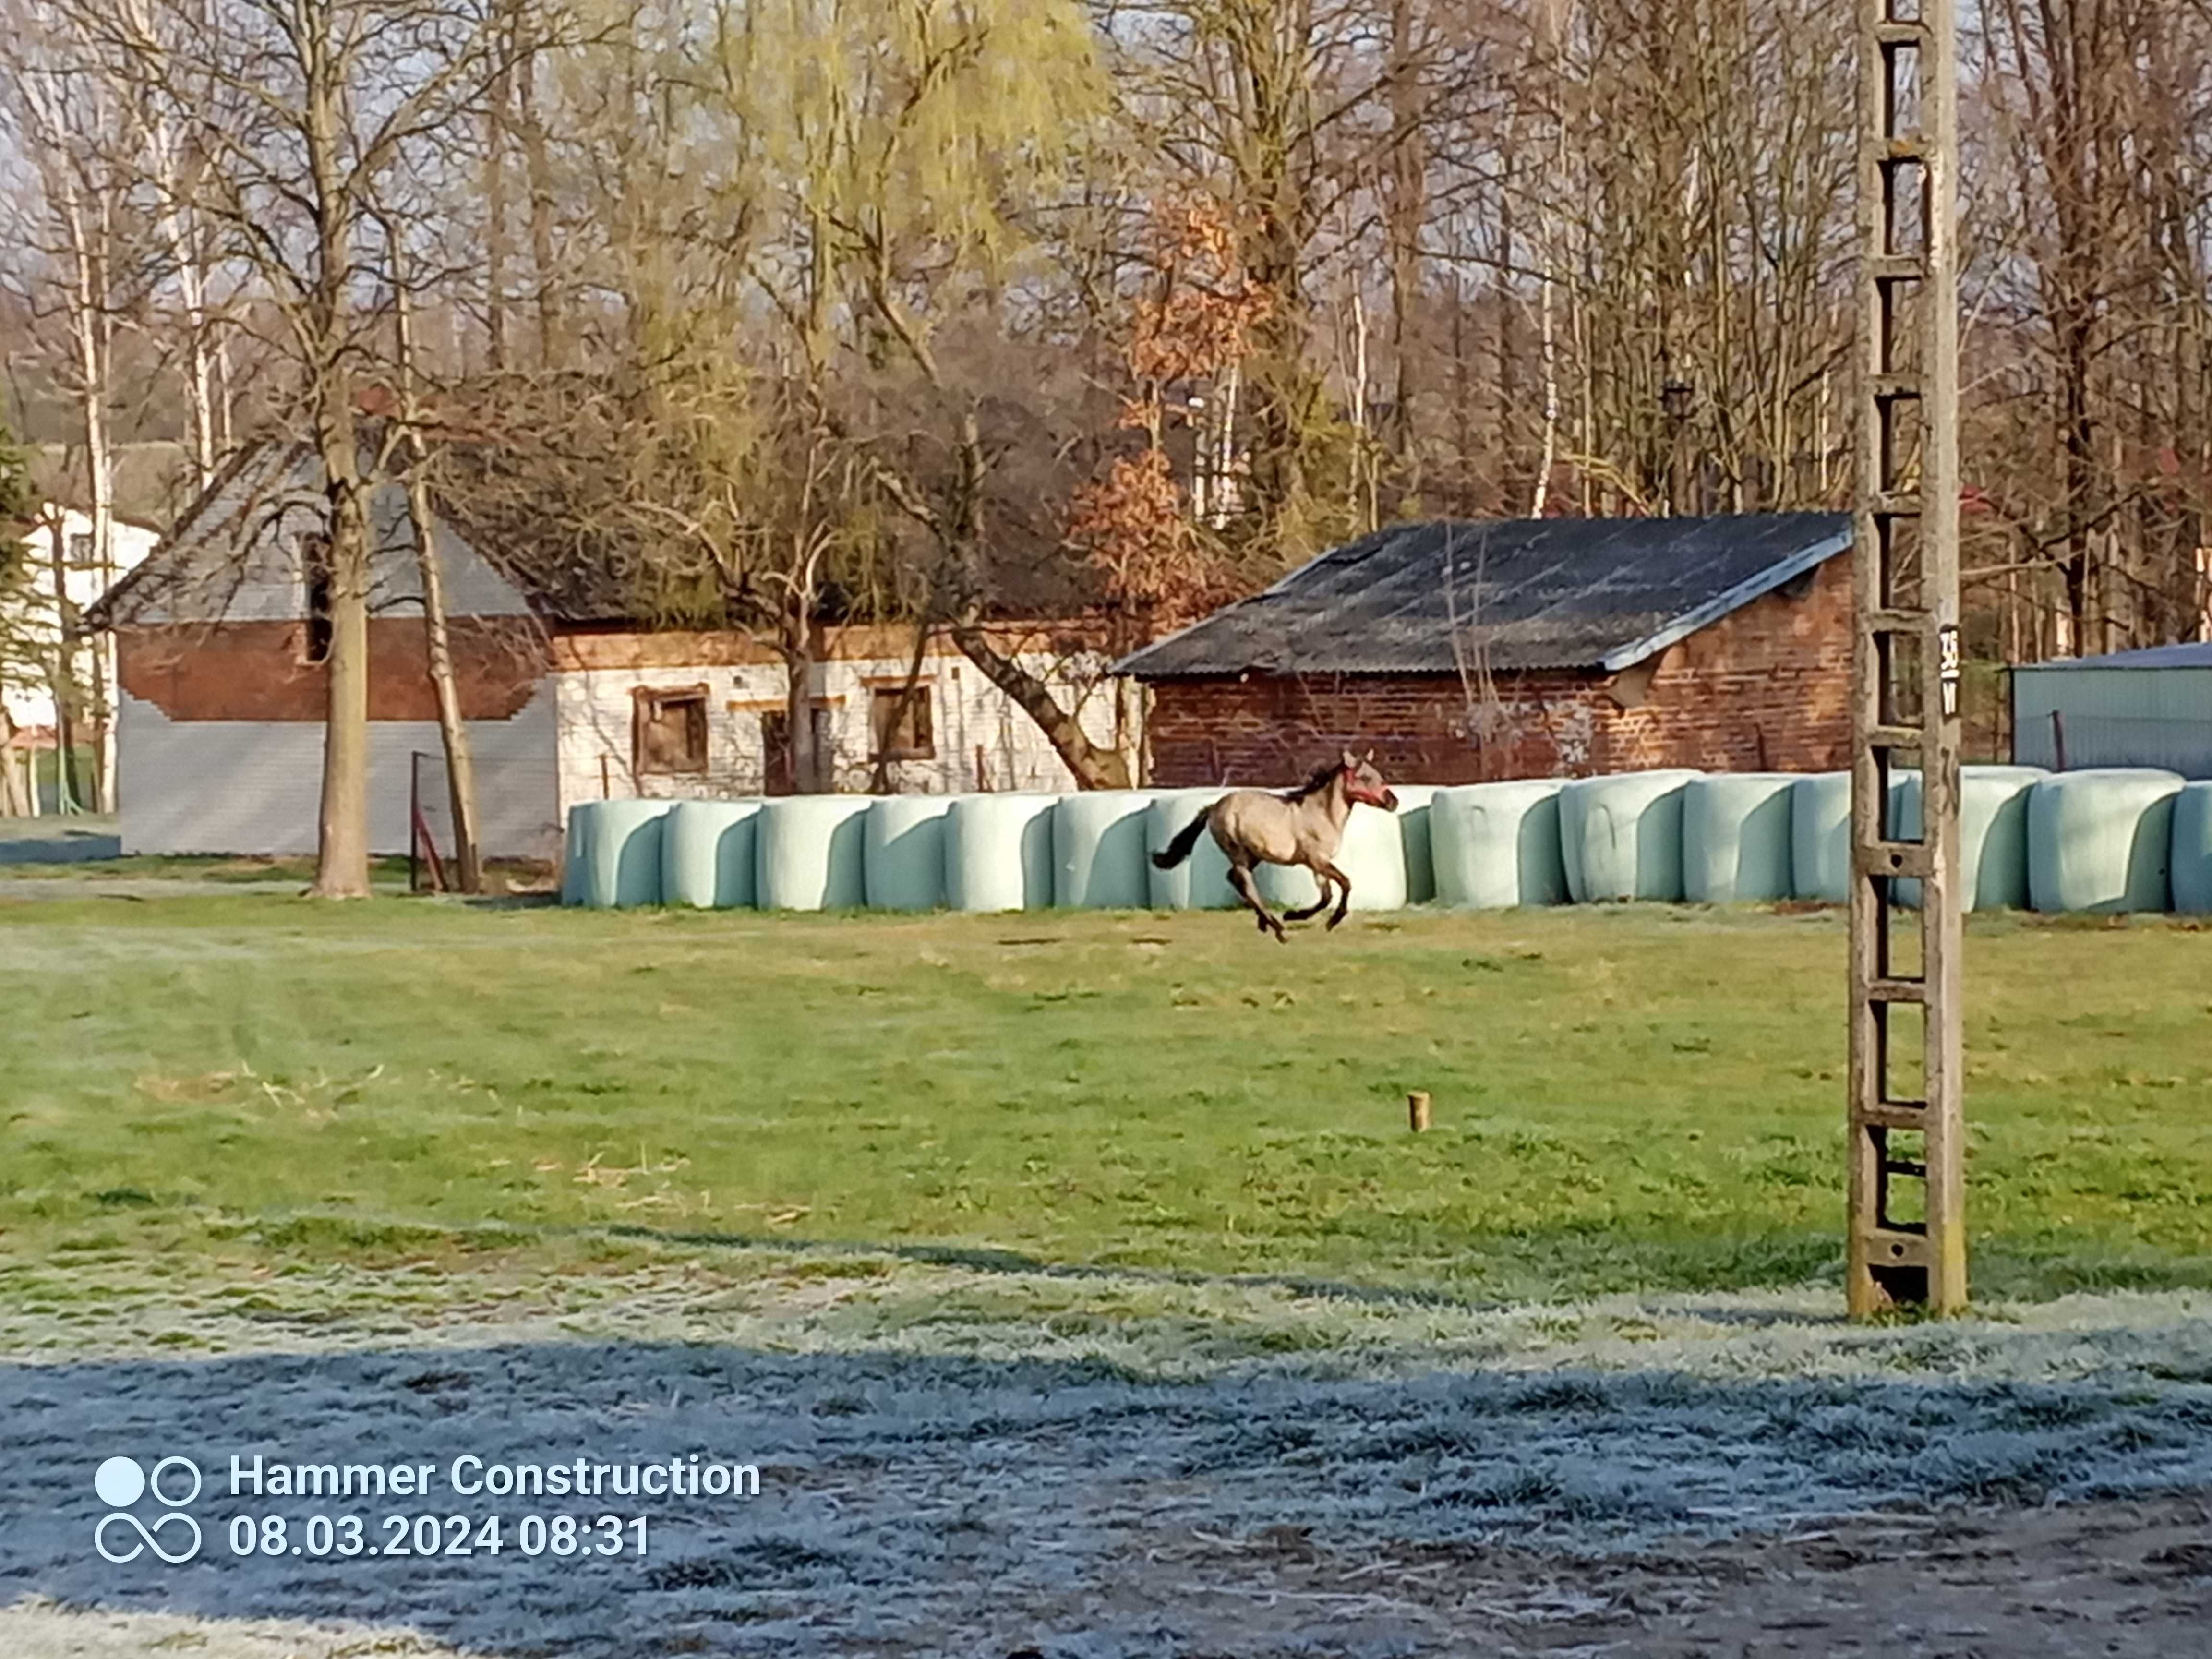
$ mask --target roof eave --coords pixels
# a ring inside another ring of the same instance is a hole
[[[1613,649],[1600,659],[1598,666],[1607,672],[1617,672],[1652,656],[1824,563],[1850,548],[1854,536],[1847,528],[1803,548],[1674,619],[1655,632]]]

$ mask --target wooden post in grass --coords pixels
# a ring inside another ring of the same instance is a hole
[[[1409,1127],[1413,1133],[1425,1132],[1431,1126],[1431,1095],[1426,1091],[1411,1091],[1407,1096]]]
[[[1966,1304],[1957,800],[1960,782],[1956,183],[1958,167],[1955,0],[1858,0],[1858,398],[1855,508],[1847,1303],[1855,1318],[1902,1303],[1954,1313]],[[1923,830],[1917,841],[1893,839],[1887,809],[1893,756],[1920,768]],[[1891,887],[1899,878],[1921,882],[1922,906],[1896,919],[1919,933],[1917,961],[1893,960]],[[1912,1065],[1911,1023],[1899,1010],[1919,1011],[1919,1056]],[[1918,1215],[1904,1199],[1908,1182],[1920,1182]]]

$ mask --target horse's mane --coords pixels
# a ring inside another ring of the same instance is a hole
[[[1331,781],[1344,768],[1341,761],[1333,761],[1320,767],[1298,787],[1285,794],[1282,799],[1293,803],[1307,799],[1326,788]]]

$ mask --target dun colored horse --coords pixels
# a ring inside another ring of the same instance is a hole
[[[1230,861],[1230,883],[1258,917],[1258,927],[1286,943],[1283,921],[1305,921],[1329,907],[1334,884],[1335,909],[1326,926],[1334,930],[1347,913],[1351,881],[1333,861],[1352,806],[1356,802],[1395,812],[1399,799],[1374,767],[1371,749],[1364,761],[1346,750],[1340,759],[1316,771],[1303,787],[1285,793],[1238,789],[1222,797],[1176,836],[1165,850],[1152,854],[1153,864],[1164,870],[1183,863],[1208,829]],[[1316,905],[1278,918],[1268,909],[1252,878],[1257,862],[1305,866],[1316,875],[1321,895]]]

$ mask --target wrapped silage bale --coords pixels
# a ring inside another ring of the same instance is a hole
[[[1841,904],[1850,901],[1852,775],[1848,770],[1802,775],[1796,779],[1791,788],[1792,891],[1796,898]]]
[[[816,795],[770,798],[757,817],[757,902],[763,909],[809,911],[859,907],[866,900],[865,848],[866,817],[874,803],[866,796]]]
[[[1793,892],[1793,775],[1778,773],[1712,774],[1691,779],[1683,792],[1681,830],[1684,895],[1691,902],[1717,904],[1786,899]]]
[[[753,800],[688,800],[678,803],[664,821],[661,860],[662,902],[666,905],[712,908],[750,908],[756,898],[757,821],[763,802]]]
[[[563,844],[563,872],[561,901],[563,905],[581,906],[588,902],[590,845],[600,802],[586,802],[570,808]]]
[[[1559,831],[1560,779],[1507,781],[1437,789],[1431,800],[1430,832],[1437,901],[1452,908],[1505,908],[1564,903],[1568,896]]]
[[[676,804],[672,800],[634,799],[597,802],[586,838],[582,903],[592,908],[629,908],[661,903],[663,823]]]
[[[1678,901],[1683,897],[1682,807],[1686,784],[1701,773],[1680,768],[1570,780],[1559,795],[1562,849],[1569,894],[1577,903],[1620,899]]]
[[[1149,901],[1152,908],[1174,910],[1234,908],[1243,902],[1229,883],[1229,862],[1209,830],[1201,831],[1188,859],[1170,870],[1161,870],[1147,863]],[[1219,788],[1164,790],[1155,794],[1150,805],[1147,838],[1148,852],[1163,851],[1177,835],[1230,791]]]
[[[925,910],[940,908],[945,903],[945,823],[956,798],[944,795],[893,795],[878,799],[869,809],[865,823],[863,864],[866,903],[873,909]]]
[[[2030,895],[2027,841],[2028,793],[2033,785],[2051,774],[2039,767],[1990,764],[1962,766],[1960,774],[1958,880],[1962,910],[2027,908]],[[1899,840],[1916,840],[1923,833],[1922,774],[1915,769],[1899,772],[1893,779],[1892,834]],[[1915,908],[1921,902],[1921,882],[1902,878],[1893,884],[1897,902]]]
[[[1439,786],[1421,784],[1392,785],[1400,804],[1396,816],[1400,828],[1406,880],[1406,902],[1409,905],[1428,904],[1437,897],[1431,827],[1433,800]]]
[[[954,797],[944,824],[945,900],[951,908],[969,913],[1048,908],[1054,897],[1053,818],[1059,797],[1051,794],[1007,793]]]
[[[2185,782],[2177,774],[2147,769],[2105,769],[2055,774],[2034,782],[2029,790],[2027,818],[2030,898],[2037,911],[2115,912],[2164,910],[2170,902],[2173,806]]]
[[[1149,903],[1147,830],[1152,793],[1145,791],[1097,791],[1063,796],[1055,805],[1054,816],[1054,904],[1060,908],[1145,908]]]
[[[1792,890],[1796,898],[1841,904],[1849,902],[1851,866],[1851,773],[1844,771],[1799,776],[1791,792]],[[1890,835],[1899,834],[1900,803],[1904,778],[1917,775],[1900,772],[1891,775],[1887,825]]]
[[[2189,782],[2174,798],[2172,808],[2171,872],[2173,907],[2177,911],[2197,915],[2212,914],[2212,781]]]
[[[1402,830],[1395,814],[1382,808],[1353,803],[1334,861],[1351,884],[1350,909],[1355,911],[1388,911],[1404,908],[1407,890],[1406,859]],[[1317,879],[1304,866],[1265,864],[1255,866],[1256,883],[1263,898],[1278,911],[1310,908],[1320,900]]]

